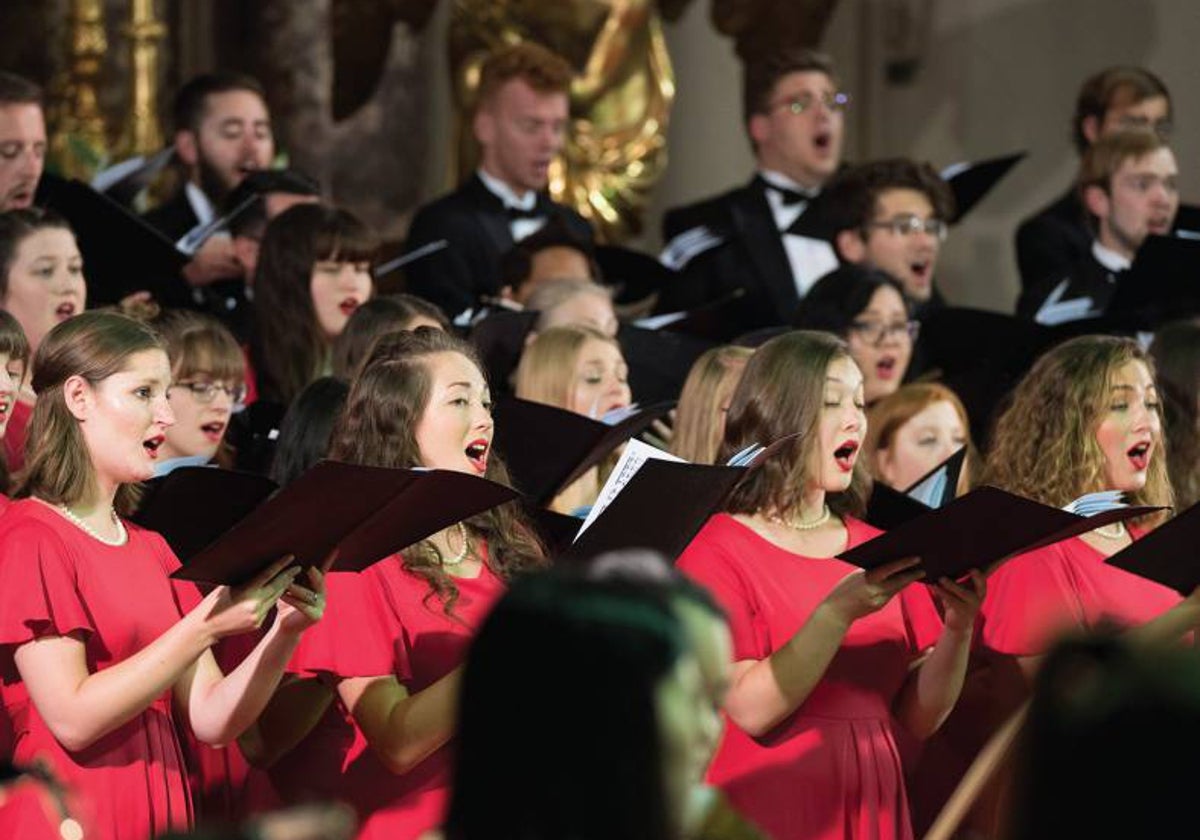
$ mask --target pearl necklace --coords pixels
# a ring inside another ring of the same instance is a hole
[[[787,519],[779,515],[769,516],[769,520],[798,531],[804,531],[813,530],[828,522],[831,516],[830,508],[825,504],[820,514],[813,519],[808,521]]]
[[[440,565],[445,566],[456,566],[462,563],[468,555],[470,550],[470,542],[467,530],[461,521],[456,523],[462,542],[462,546],[458,553],[453,557],[449,558],[442,557],[440,551],[437,552]]]
[[[1112,540],[1118,540],[1124,538],[1126,534],[1124,523],[1118,522],[1110,526],[1105,526],[1093,529],[1092,533],[1101,538]],[[1113,530],[1105,530],[1109,528]]]
[[[110,508],[110,516],[119,533],[118,539],[114,540],[105,537],[99,533],[87,522],[76,514],[65,504],[58,504],[58,509],[73,523],[95,539],[103,544],[116,547],[124,545],[127,541],[128,535],[123,523],[116,513],[114,508]]]

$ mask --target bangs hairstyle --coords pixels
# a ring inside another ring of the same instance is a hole
[[[195,312],[177,310],[166,313],[151,324],[163,342],[169,358],[173,380],[177,381],[204,373],[213,380],[241,384],[245,378],[245,360],[241,349],[234,337],[225,326],[211,317]]]
[[[10,210],[0,214],[0,299],[8,295],[8,278],[13,266],[19,246],[25,239],[43,229],[60,229],[72,231],[69,223],[55,212],[35,207]]]
[[[539,94],[567,94],[574,76],[573,68],[565,59],[545,47],[531,41],[524,41],[501,47],[487,56],[479,69],[479,82],[475,97],[476,110],[486,106],[502,86],[515,79],[520,79]]]
[[[950,403],[963,427],[966,438],[966,453],[958,489],[960,493],[970,488],[979,468],[979,454],[970,436],[970,425],[967,411],[958,396],[949,388],[939,383],[926,382],[903,385],[896,391],[874,403],[868,412],[868,431],[864,442],[862,454],[873,472],[875,459],[879,451],[890,449],[897,431],[916,415],[932,405],[941,402]],[[902,491],[907,488],[894,488]]]
[[[793,326],[799,329],[829,332],[842,338],[847,338],[852,324],[870,305],[875,294],[882,287],[890,287],[899,295],[911,318],[911,308],[900,284],[890,274],[868,266],[847,263],[828,273],[816,282],[801,301],[793,318]]]
[[[997,420],[983,482],[1055,507],[1061,507],[1083,494],[1106,489],[1106,461],[1095,434],[1109,404],[1111,380],[1118,369],[1133,360],[1145,364],[1153,377],[1154,365],[1134,340],[1109,336],[1084,336],[1064,343],[1044,354],[1015,389],[1010,405]],[[1168,478],[1165,440],[1161,436],[1150,464],[1144,489],[1130,495],[1131,504],[1171,506],[1174,498]],[[1166,517],[1161,514],[1141,520],[1154,525]],[[1161,424],[1161,409],[1156,409]]]
[[[343,209],[316,204],[299,204],[282,213],[268,225],[261,246],[254,285],[257,332],[252,346],[256,372],[260,378],[259,389],[265,398],[287,404],[310,382],[319,376],[328,363],[330,348],[317,320],[311,296],[312,272],[317,261],[373,262],[379,243],[377,235],[354,215]]]
[[[730,404],[724,441],[717,459],[720,464],[750,444],[766,445],[799,432],[799,436],[781,447],[780,451],[750,473],[731,495],[725,509],[732,513],[761,513],[785,515],[795,510],[807,481],[810,457],[820,444],[818,430],[829,366],[837,359],[852,360],[845,342],[829,333],[795,330],[764,343],[750,358]],[[864,510],[869,481],[862,457],[855,464],[850,486],[845,492],[829,495],[829,506],[835,513],[860,516]]]
[[[516,397],[566,409],[570,401],[571,385],[574,378],[576,364],[584,346],[590,340],[600,341],[614,347],[620,352],[620,347],[617,341],[590,327],[582,326],[562,326],[548,329],[538,334],[523,352],[516,373]]]
[[[882,195],[889,191],[902,189],[915,191],[925,196],[932,207],[934,217],[946,221],[952,220],[955,208],[953,194],[948,185],[929,164],[905,158],[893,158],[866,163],[849,169],[835,178],[827,188],[823,202],[831,229],[836,232],[852,230],[866,237],[868,225],[875,219]]]
[[[432,384],[427,357],[441,353],[459,353],[483,370],[471,345],[432,327],[421,327],[414,331],[398,331],[384,335],[375,345],[352,385],[330,443],[330,458],[354,464],[407,469],[423,465],[415,433],[429,402]],[[545,550],[515,501],[483,513],[466,522],[473,537],[487,541],[486,561],[490,569],[505,581],[519,572],[545,564]],[[429,582],[431,596],[441,598],[446,614],[451,613],[459,593],[452,577],[446,573],[436,548],[428,540],[401,553],[404,568]],[[486,478],[506,485],[510,483],[505,465],[495,453],[489,451]]]
[[[750,347],[724,346],[710,349],[700,356],[690,370],[680,395],[671,443],[672,453],[692,463],[713,464],[722,442],[721,426],[722,408],[730,400],[747,362],[754,352]]]
[[[32,385],[37,397],[28,429],[25,450],[26,466],[14,494],[18,498],[35,496],[53,504],[73,505],[96,491],[93,463],[76,418],[68,409],[62,387],[71,376],[81,376],[94,388],[107,378],[125,370],[132,355],[149,350],[165,350],[161,341],[149,326],[126,316],[111,312],[96,311],[82,313],[54,327],[40,345],[35,358]],[[140,493],[140,484],[118,486],[114,506],[123,516],[132,513]]]
[[[1107,194],[1111,194],[1112,178],[1127,160],[1139,160],[1161,149],[1170,147],[1157,135],[1149,131],[1130,130],[1111,133],[1100,138],[1086,150],[1081,163],[1077,185],[1080,194],[1089,187],[1099,187]]]

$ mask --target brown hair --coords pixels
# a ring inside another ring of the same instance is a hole
[[[1072,124],[1072,139],[1077,150],[1081,155],[1088,148],[1089,142],[1083,130],[1084,123],[1089,117],[1102,122],[1107,112],[1120,104],[1135,105],[1147,99],[1161,96],[1167,101],[1169,117],[1173,111],[1170,95],[1163,81],[1153,73],[1143,68],[1127,66],[1115,66],[1101,71],[1085,81],[1079,92]]]
[[[565,278],[539,284],[526,300],[525,308],[539,313],[538,319],[534,326],[535,330],[546,330],[546,322],[552,311],[579,296],[588,295],[604,298],[612,303],[613,293],[610,288],[587,279],[575,278]]]
[[[836,80],[832,61],[827,54],[805,48],[792,48],[779,51],[745,63],[743,75],[743,122],[747,126],[754,115],[767,113],[777,85],[782,78],[793,73],[816,72],[824,74],[832,80]]]
[[[463,341],[431,327],[421,327],[416,330],[390,333],[379,343],[353,383],[330,443],[330,458],[356,464],[409,469],[422,464],[415,431],[429,401],[431,383],[426,357],[440,353],[460,353],[483,371],[472,347]],[[509,503],[467,520],[471,534],[488,542],[487,566],[501,578],[508,581],[517,573],[546,564],[543,548],[517,503]],[[446,614],[451,613],[459,592],[451,576],[446,573],[436,548],[428,540],[401,552],[404,568],[428,581],[430,594],[442,600]],[[507,469],[495,453],[489,454],[486,478],[508,485]]]
[[[722,406],[731,398],[748,360],[754,353],[754,349],[737,346],[723,346],[710,349],[700,356],[692,366],[680,394],[671,442],[672,453],[693,463],[713,464],[722,442]]]
[[[44,95],[41,87],[35,83],[19,75],[5,71],[0,71],[0,107],[24,104],[31,104],[44,107]]]
[[[590,340],[600,341],[621,349],[615,340],[590,327],[573,325],[550,328],[540,333],[526,347],[517,368],[515,380],[515,393],[518,398],[564,408],[569,404],[575,365],[584,345]]]
[[[959,481],[959,493],[972,487],[973,477],[979,470],[979,454],[970,438],[970,426],[968,414],[959,397],[949,388],[939,383],[921,383],[904,384],[895,392],[877,401],[868,411],[868,432],[863,444],[863,456],[876,479],[880,478],[876,470],[876,457],[879,451],[890,449],[895,433],[913,417],[928,407],[939,402],[947,402],[953,407],[962,425],[967,438],[966,447],[967,451]]]
[[[209,96],[238,91],[243,91],[255,94],[266,104],[265,91],[257,79],[247,75],[230,71],[219,71],[194,76],[181,86],[175,96],[172,105],[173,125],[174,131],[188,131],[197,134],[206,114]]]
[[[573,69],[567,61],[544,46],[528,41],[500,47],[487,57],[480,68],[479,82],[475,98],[475,109],[484,107],[504,84],[515,79],[521,79],[535,91],[542,94],[567,93],[574,75]]]
[[[361,362],[381,335],[398,330],[405,330],[419,316],[436,322],[444,331],[450,331],[450,325],[442,311],[434,304],[415,296],[406,294],[373,297],[357,308],[348,320],[341,334],[335,338],[332,348],[332,375],[348,380],[355,375]]]
[[[4,298],[8,292],[8,278],[13,266],[20,243],[30,236],[44,229],[60,229],[71,231],[69,223],[55,212],[36,207],[9,210],[0,214],[0,298]]]
[[[717,459],[722,462],[752,443],[767,445],[790,435],[799,434],[755,470],[736,488],[725,507],[731,513],[789,513],[799,504],[799,495],[807,480],[810,455],[819,444],[817,432],[824,399],[825,380],[829,366],[837,359],[852,359],[844,341],[830,334],[812,331],[792,331],[763,344],[750,359],[733,396],[727,418],[725,438]],[[829,507],[839,514],[862,515],[869,481],[862,459],[857,460],[848,491],[830,497]]]
[[[343,209],[315,204],[300,204],[289,209],[270,222],[263,239],[254,283],[257,332],[251,347],[260,396],[287,405],[310,382],[321,374],[329,360],[330,346],[320,327],[312,303],[311,284],[313,267],[318,261],[372,262],[379,245],[378,236],[353,214]]]
[[[1087,187],[1096,186],[1109,193],[1111,189],[1111,179],[1124,162],[1130,159],[1138,160],[1169,146],[1154,133],[1133,130],[1113,132],[1099,139],[1084,152],[1077,182],[1077,187],[1081,194]]]
[[[149,350],[165,350],[160,340],[148,325],[115,312],[85,312],[57,325],[47,334],[36,354],[32,384],[37,398],[28,429],[25,450],[25,468],[14,494],[18,498],[36,496],[50,503],[72,505],[95,492],[95,475],[92,461],[77,420],[66,405],[63,386],[71,376],[81,376],[93,387],[109,377],[124,370],[131,356]],[[136,507],[140,485],[122,484],[117,491],[114,506],[120,514],[128,514]]]
[[[1166,325],[1157,332],[1149,351],[1156,363],[1159,389],[1163,404],[1164,434],[1167,442],[1168,466],[1178,508],[1182,510],[1200,502],[1200,318]]]
[[[226,327],[212,317],[191,311],[173,310],[151,323],[164,345],[170,361],[172,379],[178,381],[204,372],[216,380],[240,383],[245,379],[245,361],[242,351],[235,338]]]
[[[1134,360],[1144,363],[1153,374],[1153,363],[1134,340],[1109,336],[1083,336],[1067,342],[1041,356],[1015,390],[1010,404],[996,422],[983,482],[1059,508],[1082,494],[1105,489],[1105,456],[1096,439],[1096,431],[1108,403],[1110,379],[1120,367]],[[1166,458],[1160,455],[1151,459],[1145,488],[1131,495],[1134,504],[1171,505],[1173,496],[1167,473]],[[1152,523],[1163,517],[1150,517]]]
[[[948,185],[928,163],[920,163],[907,158],[894,158],[869,162],[851,168],[836,177],[827,188],[827,203],[823,200],[823,205],[828,208],[829,226],[832,231],[856,230],[866,237],[868,224],[873,221],[882,195],[890,190],[907,189],[922,193],[931,204],[935,218],[950,221],[954,212],[954,197]]]

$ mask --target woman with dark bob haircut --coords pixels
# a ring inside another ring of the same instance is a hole
[[[517,838],[524,840],[680,840],[683,804],[668,780],[682,766],[702,727],[703,707],[715,719],[687,633],[665,590],[631,581],[594,581],[551,572],[519,580],[495,606],[476,637],[464,671],[453,792],[444,829],[446,840]]]
[[[836,556],[879,533],[854,517],[861,510],[865,471],[857,456],[866,433],[862,376],[843,341],[824,333],[792,332],[768,341],[752,355],[730,404],[720,462],[753,442],[769,443],[799,433],[733,491],[725,512],[712,517],[679,559],[679,568],[711,591],[727,613],[733,637],[733,674],[724,707],[728,719],[724,738],[708,775],[738,810],[776,840],[823,838],[912,838],[906,790],[894,726],[922,739],[936,730],[955,703],[964,678],[974,620],[985,587],[981,576],[973,572],[969,582],[933,581],[944,608],[944,623],[911,557],[865,573]]]

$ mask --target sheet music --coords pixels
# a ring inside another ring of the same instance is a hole
[[[611,503],[647,460],[654,459],[684,463],[683,459],[636,439],[632,439],[626,444],[625,449],[601,490],[599,495],[575,538],[576,541]]]

